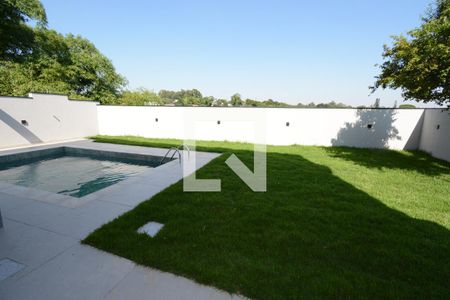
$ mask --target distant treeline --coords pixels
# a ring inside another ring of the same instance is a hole
[[[320,103],[316,104],[313,102],[306,104],[299,103],[296,105],[289,104],[284,102],[276,101],[272,99],[263,100],[249,99],[250,98],[243,99],[240,94],[237,93],[231,96],[230,99],[216,98],[212,96],[205,96],[197,89],[173,91],[167,90],[162,90],[157,93],[146,89],[141,88],[133,91],[124,91],[114,104],[119,105],[136,105],[140,106],[149,105],[189,106],[217,106],[221,107],[232,106],[259,107],[287,107],[310,108],[352,108],[352,106],[347,105],[333,101],[325,103]]]
[[[380,108],[380,99],[376,99],[374,104],[369,106],[359,106],[355,107],[338,102],[333,101],[321,103],[317,103],[311,102],[308,104],[299,103],[295,105],[271,99],[264,100],[248,99],[250,98],[243,99],[240,94],[236,93],[229,98],[231,99],[216,98],[212,96],[204,96],[199,90],[195,89],[174,91],[166,90],[162,90],[157,93],[143,88],[132,91],[124,91],[116,100],[113,104],[118,105],[134,105],[138,106],[155,105],[180,106],[207,106],[226,107],[231,106],[240,107],[286,107],[309,108]],[[415,106],[410,104],[403,104],[398,108],[415,108]],[[398,107],[395,103],[394,108]]]

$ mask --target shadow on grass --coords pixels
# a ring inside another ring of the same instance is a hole
[[[450,163],[434,158],[426,153],[419,151],[396,151],[384,149],[372,149],[332,146],[334,147],[322,147],[333,157],[344,159],[366,167],[382,169],[382,168],[395,169],[400,169],[414,171],[428,175],[450,174]],[[131,136],[96,136],[91,138],[97,142],[153,147],[170,148],[182,144],[183,140],[171,139],[153,139]],[[221,153],[233,151],[253,150],[253,144],[247,143],[237,143],[206,141],[197,141],[196,151],[216,152]],[[268,146],[268,151],[278,152],[289,147]],[[387,129],[383,132],[388,133],[391,131]]]
[[[380,149],[365,149],[346,147],[325,147],[326,151],[334,157],[346,160],[368,168],[387,169],[396,169],[413,171],[432,176],[443,174],[450,174],[450,163],[437,159],[426,153],[419,151],[396,151]]]
[[[166,148],[177,147],[183,144],[184,140],[174,139],[170,139],[148,138],[133,136],[105,136],[100,135],[96,136],[90,137],[93,141],[102,143],[123,144],[129,145],[149,147]],[[204,141],[196,141],[196,151],[215,152],[220,153],[227,152],[231,150],[235,149],[239,151],[246,150],[252,150],[254,145],[250,143],[232,142]]]
[[[222,178],[222,193],[183,192],[181,181],[91,234],[82,242],[127,258],[141,264],[191,278],[203,284],[212,285],[230,292],[260,299],[363,298],[435,298],[450,299],[450,263],[450,231],[433,222],[414,219],[401,212],[391,209],[378,200],[333,175],[328,167],[313,163],[299,155],[283,153],[268,153],[268,192],[254,193],[224,164],[229,152],[217,158],[199,171],[197,178]],[[151,220],[166,224],[155,238],[136,233],[136,229]],[[251,162],[254,153],[247,151],[232,151],[247,163]]]
[[[396,118],[396,111],[389,109],[382,109],[380,110],[357,110],[357,120],[353,123],[347,122],[344,127],[340,129],[336,138],[331,141],[332,147],[325,148],[333,157],[340,158],[369,168],[386,169],[396,169],[413,171],[432,176],[443,174],[450,174],[450,163],[435,158],[425,153],[418,151],[396,151],[382,150],[388,147],[390,142],[394,140],[401,140],[398,129],[394,125]],[[405,145],[405,149],[412,149],[417,148],[418,138],[423,120],[423,114],[407,141]],[[379,148],[377,149],[367,149],[369,148]]]

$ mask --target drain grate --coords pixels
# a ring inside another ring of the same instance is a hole
[[[21,264],[7,258],[0,260],[0,281],[1,281],[5,279],[22,270],[25,266]]]
[[[138,233],[143,233],[153,237],[161,230],[164,225],[165,224],[163,224],[156,222],[150,222],[146,224],[138,229]]]

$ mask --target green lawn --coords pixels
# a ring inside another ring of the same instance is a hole
[[[198,282],[252,298],[265,299],[366,298],[435,298],[450,299],[450,164],[433,158],[421,152],[405,152],[381,150],[295,146],[269,146],[267,155],[268,171],[268,192],[255,194],[224,164],[225,159],[233,152],[250,166],[254,157],[249,144],[217,142],[197,142],[197,150],[223,152],[221,156],[214,160],[198,172],[198,178],[221,178],[222,192],[211,193],[183,192],[181,181],[110,223],[105,225],[86,238],[85,243],[130,259],[138,263],[194,279]],[[96,141],[160,147],[178,145],[181,141],[148,139],[135,137],[115,137],[97,136]],[[153,239],[136,233],[137,228],[150,221],[165,223],[163,230]]]

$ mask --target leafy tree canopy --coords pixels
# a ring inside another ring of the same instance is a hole
[[[375,108],[380,108],[380,99],[378,98],[376,98],[374,103],[373,106]]]
[[[229,103],[228,102],[226,99],[215,99],[213,103],[213,106],[227,107]]]
[[[142,88],[139,89],[135,91],[124,91],[118,101],[119,104],[124,105],[135,105],[139,106],[148,105],[160,105],[164,104],[164,103],[160,97],[155,93],[146,89]]]
[[[411,104],[401,104],[399,107],[399,108],[404,109],[409,109],[416,108],[416,106]]]
[[[46,29],[47,21],[45,9],[39,0],[1,0],[0,5],[0,94],[5,95],[21,96],[31,92],[59,93],[68,94],[71,98],[97,100],[103,103],[112,103],[116,102],[121,91],[126,84],[125,78],[117,74],[110,60],[103,55],[89,40],[72,34],[62,35],[53,30]],[[33,27],[26,23],[33,20],[37,26]]]
[[[385,45],[383,55],[384,61],[381,67],[381,73],[378,77],[373,87],[370,87],[373,91],[380,87],[397,89],[400,88],[405,99],[426,102],[434,102],[441,105],[450,103],[450,0],[438,0],[436,4],[430,8],[420,27],[409,31],[407,37],[402,35],[393,37],[393,45],[390,47]]]
[[[204,98],[202,94],[199,90],[195,89],[191,89],[191,90],[169,91],[171,90],[161,90],[158,94],[161,99],[163,99],[170,103],[171,102],[177,101],[181,103],[184,98],[194,98],[199,99]]]
[[[34,44],[32,50],[23,61],[17,62],[5,60],[0,62],[0,94],[7,95],[24,95],[31,91],[36,92],[68,94],[71,98],[97,100],[103,103],[114,103],[127,81],[116,72],[110,60],[100,53],[90,41],[79,36],[69,35],[64,36],[52,30],[42,29],[34,29]]]
[[[241,95],[237,93],[231,96],[231,105],[234,106],[242,106],[243,104],[243,100],[242,102]]]
[[[196,89],[184,90],[177,91],[161,90],[158,94],[160,101],[153,101],[153,103],[161,103],[165,105],[184,106],[219,106],[223,107],[232,106],[263,107],[289,107],[312,108],[351,108],[352,106],[333,101],[326,103],[322,103],[316,104],[312,102],[308,104],[297,103],[297,105],[293,105],[271,99],[261,101],[248,98],[243,101],[241,95],[237,93],[231,96],[230,100],[222,99],[217,99],[212,96],[203,96],[201,92]],[[127,101],[124,100],[125,96],[118,100],[121,104],[129,105]],[[142,91],[138,90],[132,93],[142,93]]]
[[[44,28],[47,24],[47,19],[44,7],[39,0],[2,0],[0,3],[0,60],[19,60],[25,55],[31,51],[34,41],[34,36],[33,29],[25,23],[31,20],[36,21],[37,25]]]
[[[214,104],[215,98],[211,96],[206,97],[202,95],[200,91],[196,89],[189,90],[172,91],[168,90],[161,90],[158,94],[162,101],[166,104],[188,106],[211,106]]]
[[[304,108],[352,108],[352,106],[344,104],[345,103],[338,103],[334,101],[333,101],[326,103],[322,103],[316,104],[313,102],[306,104],[299,103],[298,102],[297,107]]]

